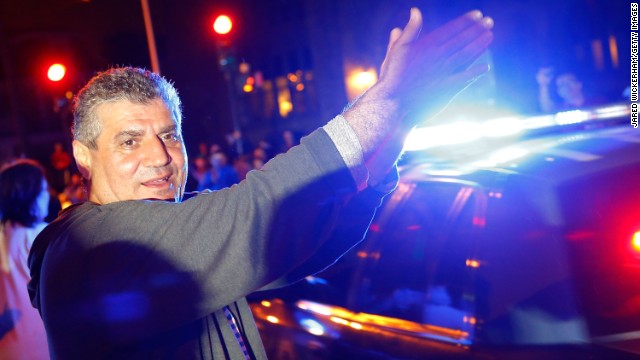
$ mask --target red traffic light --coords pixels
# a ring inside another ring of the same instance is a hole
[[[48,69],[47,74],[48,79],[54,82],[56,82],[61,81],[64,77],[66,73],[66,68],[63,64],[57,63],[53,63],[55,64],[50,65]]]
[[[228,34],[231,30],[233,25],[232,21],[230,17],[226,15],[219,15],[215,20],[213,24],[213,29],[216,33],[220,35],[224,35]]]

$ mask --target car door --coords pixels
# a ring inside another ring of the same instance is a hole
[[[457,352],[474,342],[477,308],[483,306],[477,302],[476,291],[475,271],[479,264],[475,256],[478,239],[485,223],[486,197],[484,189],[476,183],[454,179],[430,179],[426,181],[403,182],[385,204],[371,226],[367,239],[357,253],[361,261],[353,276],[347,306],[356,312],[369,315],[370,323],[379,325],[381,333],[387,334],[369,342],[367,346],[401,357],[418,357],[435,352]]]

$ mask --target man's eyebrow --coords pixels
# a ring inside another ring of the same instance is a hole
[[[123,130],[119,132],[118,132],[114,138],[114,139],[118,140],[118,139],[134,137],[139,137],[144,135],[144,131],[142,130]]]
[[[177,132],[177,127],[174,123],[174,125],[169,125],[165,127],[160,129],[159,134],[164,134],[173,132]]]

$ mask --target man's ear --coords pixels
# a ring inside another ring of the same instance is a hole
[[[73,153],[77,166],[84,179],[89,180],[91,179],[91,160],[90,149],[86,145],[75,139],[72,143]]]

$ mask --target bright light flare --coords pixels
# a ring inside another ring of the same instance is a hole
[[[333,316],[329,318],[331,319],[330,320],[335,323],[343,325],[348,325],[349,323],[349,321],[345,319],[339,317]]]
[[[481,125],[474,122],[462,122],[449,124],[415,129],[410,133],[405,142],[404,151],[415,151],[440,146],[467,143],[476,140],[482,136]]]
[[[630,114],[630,108],[626,105],[614,105],[606,107],[595,109],[595,118],[599,119],[603,119],[627,116]]]
[[[508,117],[504,118],[501,118],[489,120],[483,123],[482,124],[483,135],[487,137],[503,137],[515,135],[521,132],[524,128],[523,120],[519,118],[513,117]]]
[[[47,76],[49,80],[56,82],[61,81],[64,77],[66,73],[66,67],[63,65],[59,63],[55,63],[50,66],[47,72]]]
[[[232,21],[230,17],[226,15],[219,15],[215,20],[213,24],[213,28],[216,33],[221,35],[225,35],[229,33],[232,29]]]
[[[550,127],[556,125],[556,123],[553,115],[543,115],[539,116],[535,116],[524,119],[524,125],[525,129],[531,130]]]
[[[312,334],[317,336],[321,336],[325,334],[325,329],[323,325],[317,321],[312,319],[305,318],[300,321],[300,325],[308,332]]]
[[[589,112],[581,110],[569,110],[571,111],[560,112],[556,114],[555,119],[558,125],[566,125],[580,123],[589,120]]]
[[[266,320],[270,322],[275,324],[279,323],[279,318],[278,318],[275,316],[270,315],[266,317]]]
[[[363,88],[367,88],[371,86],[375,83],[376,79],[376,76],[375,71],[371,70],[367,71],[366,71],[358,73],[354,76],[354,82],[356,86]]]
[[[310,311],[321,315],[330,316],[331,314],[331,308],[327,306],[315,303],[304,301],[297,301],[297,306],[301,309]]]
[[[489,160],[495,162],[499,164],[509,162],[514,160],[525,156],[529,154],[529,151],[525,149],[517,147],[510,147],[512,148],[507,148],[499,151],[493,154],[489,158]]]
[[[347,95],[349,100],[353,100],[373,85],[377,80],[377,73],[375,69],[364,70],[361,68],[349,71],[346,80],[346,85]]]
[[[632,243],[631,241],[632,246],[635,251],[640,252],[640,231],[637,231],[633,234],[632,239]]]
[[[509,147],[511,148],[506,148],[493,153],[487,159],[478,161],[473,164],[473,166],[478,167],[493,167],[510,162],[517,159],[527,156],[531,152],[523,148],[517,147]]]
[[[629,104],[614,104],[589,110],[574,110],[559,112],[553,115],[545,115],[528,117],[512,116],[491,119],[481,122],[462,121],[448,124],[417,128],[410,133],[405,143],[404,151],[418,151],[440,146],[453,145],[469,143],[482,138],[493,138],[515,136],[526,131],[600,120],[615,119],[631,114]]]
[[[468,259],[466,260],[466,264],[468,267],[475,268],[479,268],[480,266],[480,262],[477,260],[472,259]]]

